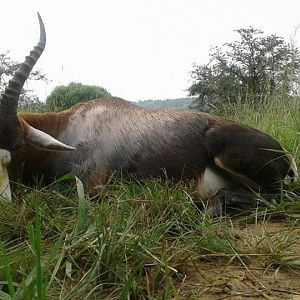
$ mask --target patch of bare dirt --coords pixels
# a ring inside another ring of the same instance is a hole
[[[235,266],[225,266],[201,263],[193,273],[187,274],[180,289],[180,296],[185,299],[236,299],[240,300],[245,299],[296,299],[300,299],[300,274],[287,271],[266,270],[265,268],[252,267],[248,268]]]
[[[202,260],[195,262],[186,268],[185,277],[181,284],[178,287],[178,293],[181,299],[232,299],[236,300],[253,299],[287,299],[300,300],[300,271],[291,270],[286,267],[266,266],[262,261],[254,256],[244,261],[235,260],[231,263],[230,258],[223,258],[219,257],[212,261],[206,262]],[[238,236],[249,235],[259,235],[264,231],[271,235],[280,233],[287,229],[287,224],[280,222],[277,223],[269,222],[266,224],[252,224],[244,226],[237,226],[235,231]],[[300,244],[298,239],[291,247],[292,253],[300,255]],[[297,227],[293,233],[300,236],[300,231]]]

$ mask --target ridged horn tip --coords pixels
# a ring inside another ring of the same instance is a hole
[[[42,19],[39,12],[37,12],[40,28],[40,39],[39,43],[42,43],[45,47],[46,41],[46,36],[45,27]]]
[[[44,24],[41,17],[39,13],[37,12],[40,28],[40,38],[38,44],[33,49],[30,53],[30,55],[26,57],[24,62],[20,65],[19,69],[15,72],[13,78],[9,81],[8,85],[3,93],[0,98],[0,115],[15,115],[17,112],[18,101],[22,88],[30,73],[33,67],[42,53],[45,47],[46,43],[46,34]]]

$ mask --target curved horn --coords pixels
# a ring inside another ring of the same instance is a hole
[[[5,115],[15,115],[17,112],[18,101],[22,88],[30,73],[33,67],[42,53],[45,47],[46,41],[46,37],[45,28],[42,20],[39,13],[37,13],[39,21],[40,29],[40,38],[38,43],[30,53],[30,55],[26,57],[24,62],[20,65],[19,69],[15,72],[13,78],[9,81],[8,85],[5,90],[0,99],[0,114]]]

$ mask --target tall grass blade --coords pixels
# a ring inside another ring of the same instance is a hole
[[[12,300],[12,297],[9,295],[1,291],[0,292],[0,300]]]
[[[40,231],[41,229],[40,222],[41,224],[40,217],[39,207],[36,212],[35,222],[35,226],[31,223],[28,224],[28,233],[30,238],[31,246],[35,256],[36,279],[37,296],[39,300],[43,300],[46,299],[45,294],[45,284],[44,284],[42,267],[41,258],[41,242]]]
[[[15,290],[13,284],[13,280],[9,264],[9,261],[6,255],[4,248],[2,244],[0,244],[0,266],[1,264],[4,268],[4,278],[6,279],[8,287],[9,295],[3,293],[2,297],[3,296],[4,298],[4,294],[12,298],[15,296]],[[1,294],[0,296],[1,298]]]
[[[130,277],[125,283],[125,284],[122,289],[120,296],[120,300],[126,300],[130,299],[130,289],[132,288],[133,280],[134,282],[134,278],[135,277],[131,276]]]
[[[76,229],[75,229],[72,241],[74,242],[77,240],[78,236],[79,233],[83,230],[86,223],[87,218],[88,214],[88,204],[85,198],[84,189],[83,185],[80,179],[75,176],[76,182],[77,191],[78,201],[78,219]]]

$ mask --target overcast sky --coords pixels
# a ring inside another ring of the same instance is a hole
[[[223,44],[235,40],[239,36],[233,30],[252,26],[262,30],[267,34],[275,33],[289,41],[300,21],[300,0],[134,0],[77,0],[68,1],[62,0],[2,0],[0,23],[1,33],[0,54],[8,50],[13,59],[21,62],[38,40],[39,30],[36,11],[40,12],[45,24],[47,35],[46,49],[35,67],[43,71],[52,82],[48,84],[27,84],[27,88],[33,87],[43,101],[55,86],[68,83],[72,81],[103,86],[113,95],[129,100],[178,98],[187,96],[186,88],[191,84],[190,75],[193,63],[202,64],[207,62],[210,47]],[[299,47],[300,32],[296,36],[296,43]]]

